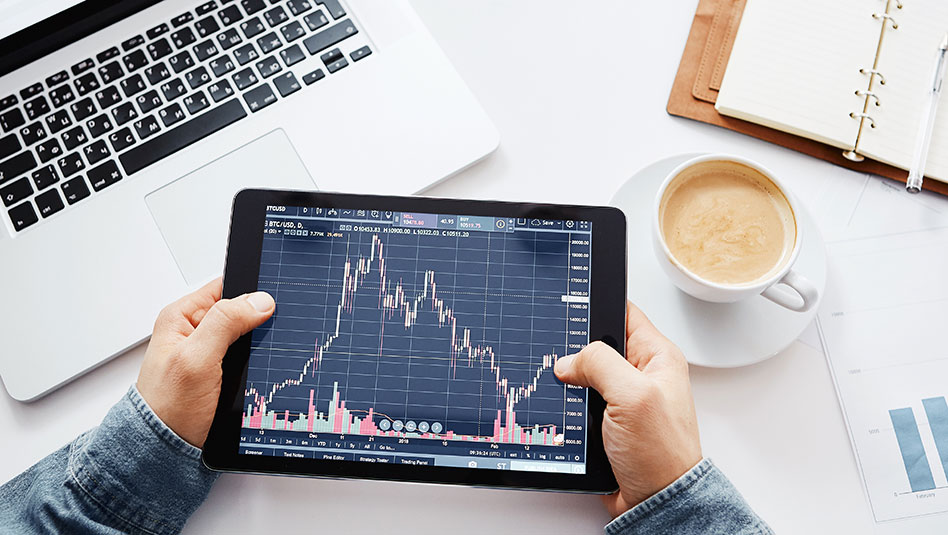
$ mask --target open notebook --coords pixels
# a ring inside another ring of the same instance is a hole
[[[932,80],[936,52],[948,27],[948,0],[836,0],[821,2],[818,9],[800,0],[748,0],[716,103],[717,112],[835,146],[844,151],[906,169],[911,165],[916,137]],[[926,171],[927,176],[948,183],[948,97],[942,96]]]

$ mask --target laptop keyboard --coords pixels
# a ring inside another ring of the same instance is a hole
[[[360,32],[339,0],[219,0],[207,2],[95,55],[0,100],[0,198],[16,232],[25,229],[84,200],[172,154],[335,73],[373,53],[368,46],[347,45],[346,39]],[[316,55],[322,65],[298,76],[289,67]]]

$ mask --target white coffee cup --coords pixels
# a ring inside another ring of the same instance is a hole
[[[819,290],[805,277],[792,269],[800,253],[802,240],[797,204],[791,193],[774,174],[761,165],[741,157],[723,154],[711,154],[694,158],[682,164],[669,173],[658,190],[653,207],[652,225],[653,243],[658,262],[667,275],[678,288],[698,299],[719,303],[732,303],[760,295],[788,309],[799,312],[809,311],[819,301]],[[726,162],[741,165],[767,179],[783,194],[792,213],[794,240],[790,254],[782,258],[782,267],[774,269],[758,279],[737,284],[725,284],[711,281],[697,275],[682,264],[672,253],[665,239],[661,218],[661,208],[667,190],[686,171],[692,171],[699,166],[708,166],[710,162]]]

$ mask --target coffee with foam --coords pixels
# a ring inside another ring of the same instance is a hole
[[[661,234],[669,250],[680,265],[701,279],[723,285],[739,285],[753,283],[769,277],[785,267],[791,256],[797,239],[796,220],[790,204],[780,189],[769,178],[753,168],[733,161],[707,161],[682,171],[668,186],[661,200],[659,214]]]

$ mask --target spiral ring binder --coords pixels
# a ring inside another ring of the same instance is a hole
[[[885,13],[873,13],[872,18],[882,21],[875,59],[871,69],[861,68],[859,72],[869,77],[867,88],[855,90],[855,95],[863,99],[862,111],[849,113],[850,117],[859,121],[859,126],[856,139],[851,150],[843,152],[844,157],[855,162],[862,162],[865,158],[859,152],[859,146],[867,121],[871,129],[876,128],[876,122],[869,113],[870,99],[874,99],[875,107],[881,107],[881,101],[875,90],[875,84],[878,79],[879,85],[885,85],[886,79],[879,70],[879,51],[881,50],[886,31],[890,27],[894,31],[899,29],[899,24],[891,12],[895,9],[903,9],[902,0],[885,0]]]

